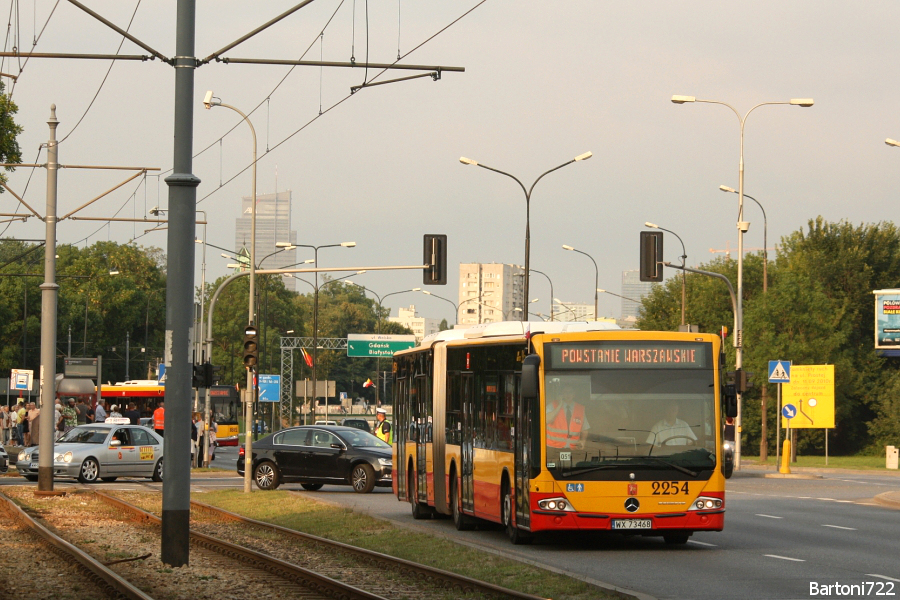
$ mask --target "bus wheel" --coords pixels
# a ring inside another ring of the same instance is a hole
[[[687,533],[680,532],[678,533],[665,534],[663,538],[666,544],[673,545],[682,545],[687,543],[689,538],[691,534]]]
[[[462,513],[460,507],[460,502],[458,490],[458,485],[456,481],[456,477],[453,477],[451,484],[451,496],[452,512],[454,524],[457,530],[460,531],[470,530],[474,528],[474,524],[472,518]]]
[[[411,506],[412,517],[416,520],[427,519],[431,517],[431,512],[426,504],[420,503],[418,500],[417,485],[417,477],[415,473],[410,472],[409,480],[407,486],[408,500]]]
[[[529,544],[534,540],[533,535],[518,528],[513,522],[512,516],[513,512],[513,504],[511,492],[509,484],[505,482],[503,490],[502,503],[501,510],[502,522],[505,527],[510,540],[512,544],[517,545]]]

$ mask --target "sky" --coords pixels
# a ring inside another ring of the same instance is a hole
[[[639,234],[648,220],[677,233],[685,243],[688,265],[697,266],[737,248],[738,196],[721,192],[719,185],[738,186],[741,122],[729,108],[711,103],[672,104],[672,94],[730,103],[742,117],[758,103],[813,97],[814,107],[762,106],[747,116],[744,132],[745,191],[766,207],[769,248],[816,217],[859,224],[892,220],[890,206],[900,180],[900,149],[884,145],[885,138],[900,138],[900,66],[893,45],[900,4],[893,2],[756,1],[751,3],[488,0],[412,2],[408,0],[317,0],[224,55],[228,57],[370,62],[415,64],[465,67],[465,71],[351,91],[367,74],[365,69],[208,64],[195,71],[194,174],[200,178],[197,209],[207,211],[207,243],[232,248],[241,197],[251,190],[250,131],[231,110],[202,108],[206,90],[250,115],[258,140],[257,193],[291,190],[298,243],[316,245],[355,241],[357,247],[321,249],[319,266],[352,267],[420,264],[423,233],[449,235],[449,285],[429,290],[457,302],[458,263],[479,262],[524,263],[525,194],[512,178],[458,162],[461,155],[517,176],[527,188],[544,172],[590,150],[594,156],[549,174],[535,186],[531,199],[531,267],[550,275],[555,296],[566,302],[593,302],[595,271],[588,257],[561,249],[566,243],[596,259],[598,287],[621,293],[621,271],[638,268]],[[173,152],[174,69],[164,63],[51,59],[6,60],[0,70],[20,77],[3,80],[17,106],[23,162],[44,162],[51,103],[56,105],[60,164],[155,167],[161,170],[131,181],[77,214],[92,217],[145,217],[153,206],[166,207]],[[4,0],[11,21],[4,50],[112,54],[146,53],[65,0]],[[298,3],[294,1],[243,2],[204,0],[197,2],[196,55],[204,58]],[[166,56],[175,54],[175,1],[91,1],[92,8]],[[58,226],[58,243],[90,244],[105,240],[166,248],[166,233],[142,224],[64,219]],[[57,213],[63,216],[130,177],[132,172],[62,169]],[[381,296],[423,285],[420,271],[384,271],[352,277]],[[46,171],[20,168],[9,176],[9,186],[43,215],[46,195]],[[415,305],[421,317],[455,319],[451,304],[419,293],[394,294],[384,303],[396,317],[398,306]],[[745,248],[763,248],[763,220],[758,206],[747,200]],[[42,221],[0,224],[2,237],[37,240],[45,235]],[[551,297],[546,278],[531,277],[532,311],[549,314]],[[207,251],[207,282],[227,273],[227,260]],[[599,315],[618,317],[621,300],[601,293]],[[665,258],[676,263],[682,249],[677,239],[665,233]],[[0,194],[0,212],[27,212],[10,193]],[[393,70],[375,81],[417,73]],[[194,268],[200,285],[199,245]]]

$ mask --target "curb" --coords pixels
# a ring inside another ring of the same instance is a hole
[[[885,492],[875,496],[874,500],[879,504],[891,508],[900,509],[900,492]]]

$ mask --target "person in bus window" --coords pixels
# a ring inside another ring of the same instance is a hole
[[[658,446],[667,445],[675,446],[692,445],[697,439],[690,426],[684,421],[678,418],[679,406],[677,402],[672,402],[666,406],[665,416],[652,427],[648,436],[646,443],[652,445]]]
[[[563,383],[556,398],[548,402],[546,411],[547,443],[549,447],[563,449],[584,448],[586,435],[590,425],[585,415],[585,409],[584,405],[576,401],[575,386],[571,383]]]

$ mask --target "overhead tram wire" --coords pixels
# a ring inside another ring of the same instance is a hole
[[[20,196],[24,198],[24,197],[34,173],[37,167],[32,167],[26,182],[25,188]],[[35,159],[31,164],[37,164],[39,158],[42,151],[44,147],[44,143],[39,145],[38,153]],[[4,235],[10,226],[13,221],[9,221],[0,233],[0,235]],[[19,207],[21,207],[22,203],[20,200],[15,212],[17,212]]]
[[[418,50],[467,16],[488,0],[481,0],[461,15],[414,47],[390,64],[395,65]],[[356,94],[350,93],[336,102],[319,114],[315,116],[306,123],[274,145],[270,150],[257,157],[257,162],[311,125],[317,120]],[[217,188],[211,191],[197,201],[198,205],[216,193],[247,170],[252,167],[252,162],[236,173]],[[384,68],[368,81],[374,81],[390,69]],[[212,144],[200,152],[207,150]],[[261,106],[262,102],[256,107]]]
[[[35,38],[32,46],[32,50],[36,47],[41,38],[55,11],[59,4],[60,0],[56,0],[56,1],[47,18],[40,32]],[[9,99],[12,100],[14,90],[18,82],[18,78],[13,81],[13,83],[8,94]],[[26,57],[25,62],[18,64],[19,70],[18,76],[20,76],[28,62],[29,57]],[[0,61],[0,65],[2,65],[4,61]]]

